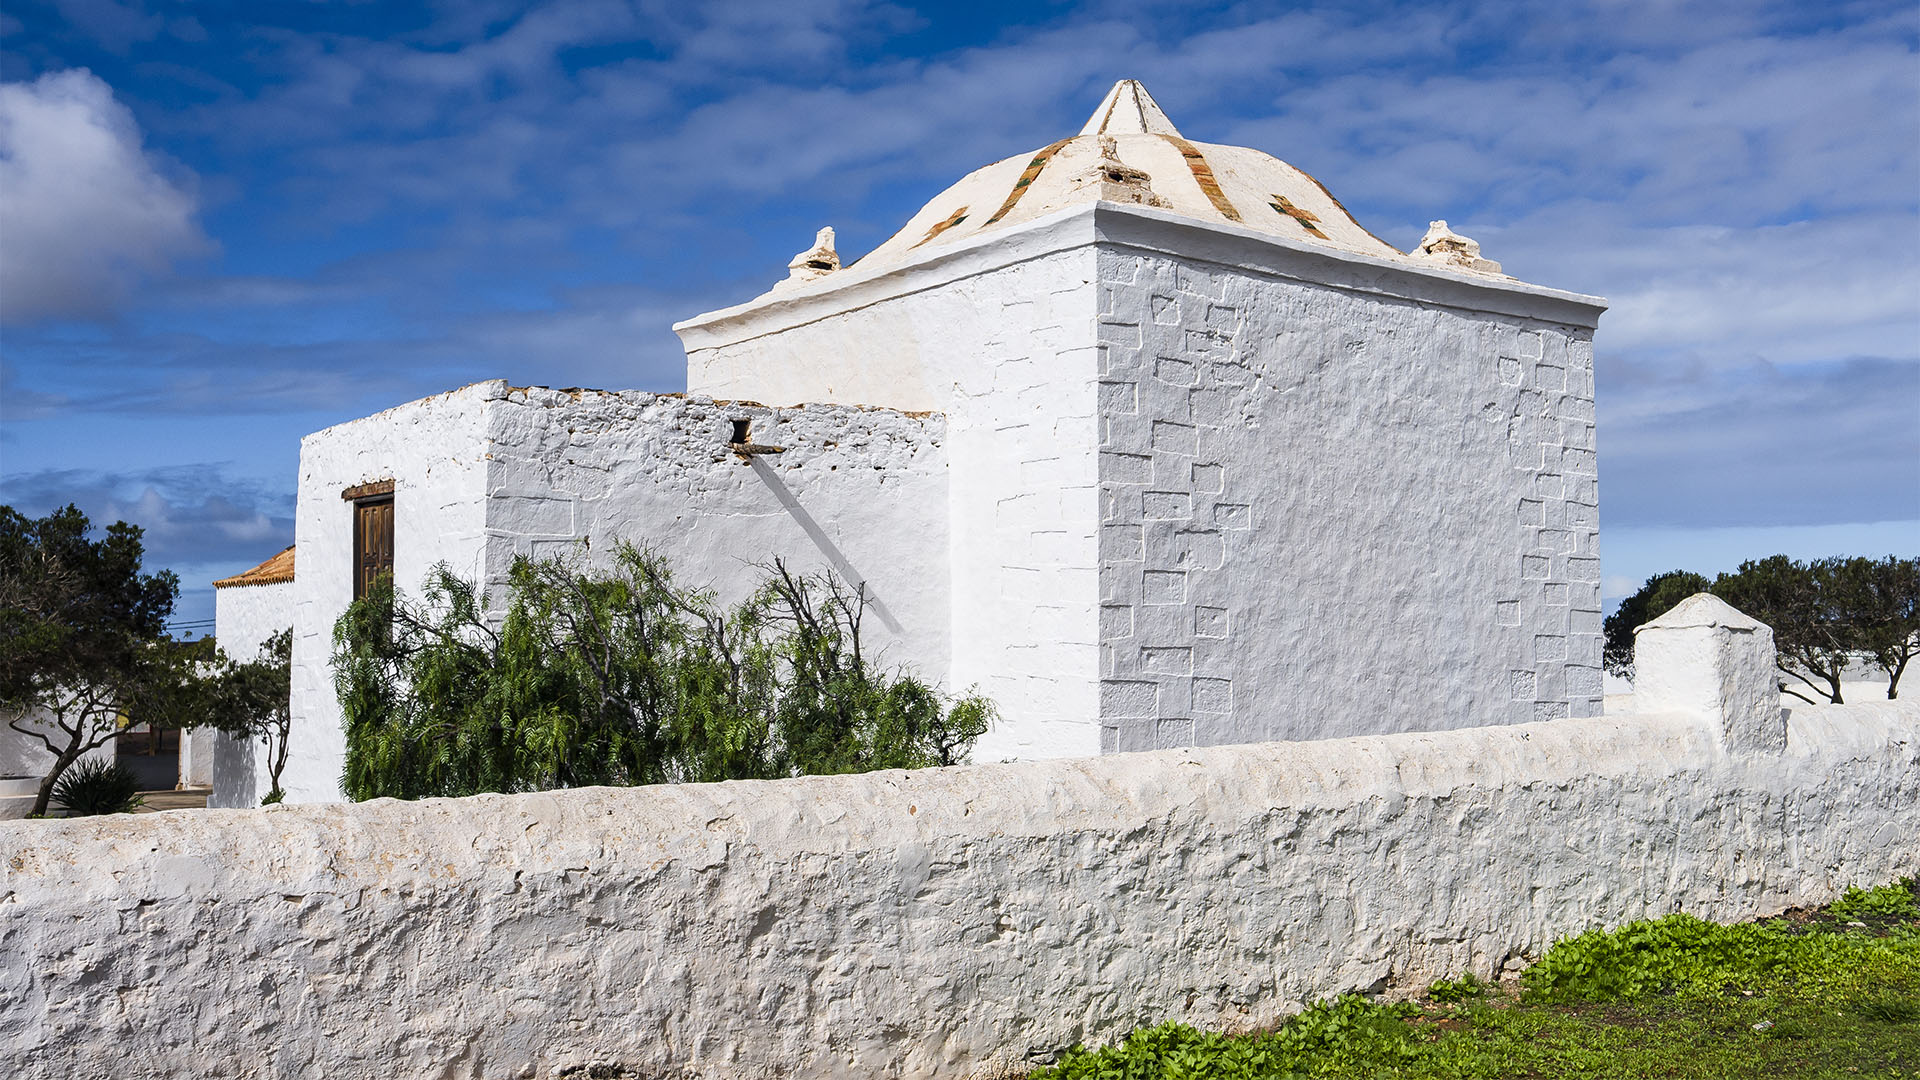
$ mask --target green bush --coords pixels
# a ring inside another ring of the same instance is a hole
[[[52,793],[54,801],[65,807],[68,816],[74,817],[133,812],[145,802],[138,793],[138,781],[133,773],[117,763],[95,759],[84,761],[70,769],[54,786]]]
[[[1489,991],[1490,985],[1471,973],[1467,973],[1457,980],[1440,980],[1431,985],[1427,995],[1430,1000],[1442,1003],[1456,1003],[1481,997]]]
[[[1920,918],[1920,902],[1916,902],[1915,880],[1911,878],[1897,884],[1870,889],[1848,888],[1842,898],[1826,908],[1826,914],[1837,921],[1859,920],[1868,917],[1885,918]]]
[[[1093,1051],[1078,1046],[1067,1050],[1054,1066],[1034,1072],[1030,1080],[1169,1080],[1204,1077],[1213,1080],[1287,1080],[1344,1068],[1390,1066],[1416,1056],[1419,1044],[1407,1019],[1419,1011],[1410,1004],[1378,1004],[1354,993],[1317,1003],[1272,1032],[1235,1037],[1199,1031],[1175,1022],[1135,1031],[1120,1044]]]
[[[797,576],[776,560],[756,593],[732,610],[722,610],[709,592],[681,588],[658,557],[626,545],[607,573],[584,573],[557,561],[516,560],[502,618],[489,619],[477,587],[440,567],[429,577],[423,603],[408,602],[384,583],[348,609],[335,626],[334,668],[348,739],[343,789],[351,798],[448,796],[583,786],[729,780],[943,765],[959,762],[994,714],[989,701],[974,695],[951,702],[912,674],[882,669],[865,649],[861,629],[866,599],[833,579]]]
[[[1872,891],[1853,890],[1827,910],[1827,920],[1800,926],[1780,920],[1723,927],[1683,914],[1629,924],[1613,931],[1595,930],[1557,942],[1539,962],[1523,973],[1522,982],[1529,1001],[1566,1003],[1624,1001],[1665,993],[1719,993],[1731,987],[1750,988],[1765,985],[1799,985],[1809,993],[1820,980],[1809,979],[1810,972],[1833,970],[1867,971],[1874,963],[1905,963],[1920,952],[1920,926],[1895,924],[1885,941],[1850,931],[1842,921],[1863,910],[1879,908],[1896,915],[1913,910],[1888,893],[1907,891],[1898,886]]]

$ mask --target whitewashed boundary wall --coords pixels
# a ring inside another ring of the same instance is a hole
[[[464,579],[488,582],[497,602],[514,556],[569,556],[604,567],[621,541],[664,554],[684,586],[715,590],[723,604],[742,600],[776,556],[804,574],[832,570],[847,584],[865,586],[870,605],[862,628],[886,665],[908,665],[933,683],[946,682],[949,633],[945,421],[940,415],[833,405],[770,408],[751,403],[641,392],[514,387],[495,379],[312,434],[303,442],[297,523],[299,565],[294,590],[294,732],[283,783],[291,802],[337,801],[344,754],[342,722],[331,678],[331,631],[352,597],[352,507],[341,491],[368,482],[394,482],[394,581],[415,596],[431,567],[443,562]],[[745,420],[752,444],[782,451],[743,457],[728,450],[735,420]]]
[[[1920,799],[1920,707],[1905,701],[1773,711],[1755,705],[1771,672],[1742,662],[1765,630],[1706,603],[1681,613],[1641,644],[1703,659],[1646,697],[1644,713],[1462,730],[793,780],[17,823],[0,826],[0,1067],[19,1077],[87,1076],[109,1060],[122,1076],[531,1077],[602,1061],[648,1077],[986,1076],[1030,1064],[1075,1041],[1100,1043],[1164,1018],[1230,1028],[1272,1023],[1310,1001],[1350,988],[1421,987],[1438,976],[1511,970],[1564,934],[1679,909],[1731,921],[1831,899],[1844,887],[1920,873],[1910,814]]]

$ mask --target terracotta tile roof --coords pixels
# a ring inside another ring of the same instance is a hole
[[[237,575],[217,580],[212,583],[215,588],[272,584],[294,581],[295,575],[295,548],[291,545],[284,550],[255,567]]]

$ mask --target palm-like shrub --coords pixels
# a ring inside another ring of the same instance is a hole
[[[82,762],[68,771],[53,787],[53,800],[65,807],[68,816],[88,816],[131,812],[144,803],[138,792],[138,781],[134,774],[116,762],[106,762],[95,759]]]

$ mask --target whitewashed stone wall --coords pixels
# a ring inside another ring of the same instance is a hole
[[[998,703],[1003,717],[976,748],[981,760],[1098,754],[1097,346],[1092,333],[1096,305],[1091,219],[1083,215],[1015,227],[932,255],[909,269],[872,275],[857,266],[831,278],[826,292],[718,312],[677,326],[688,348],[690,391],[776,402],[826,400],[945,412],[950,470],[947,517],[951,548],[951,684],[977,687]]]
[[[295,525],[297,572],[293,583],[292,710],[294,728],[282,782],[289,801],[338,801],[345,744],[330,666],[332,628],[353,598],[353,506],[341,497],[346,488],[365,483],[394,479],[395,584],[416,591],[433,565],[444,561],[456,573],[473,580],[486,573],[487,405],[503,391],[503,382],[478,383],[311,434],[302,441]]]
[[[1137,207],[1098,204],[1069,209],[870,272],[858,264],[796,293],[779,294],[681,323],[692,389],[771,400],[842,400],[948,412],[952,478],[954,681],[979,684],[1014,713],[979,745],[984,759],[1380,732],[1381,715],[1355,703],[1394,702],[1393,722],[1440,728],[1597,714],[1601,706],[1600,619],[1591,337],[1601,301],[1512,281],[1354,254]]]
[[[295,582],[285,582],[217,588],[215,592],[216,641],[221,649],[237,661],[255,660],[269,637],[294,625]],[[238,739],[216,731],[202,730],[191,733],[197,746],[203,740],[212,746],[212,786],[207,805],[217,808],[240,808],[256,806],[271,786],[263,747],[253,740]]]
[[[1461,283],[1424,274],[1356,273],[1328,258],[1308,267],[1276,245],[1191,240],[1189,228],[1129,217],[1102,236],[1101,413],[1103,720],[1106,748],[1132,750],[1277,738],[1320,738],[1380,731],[1381,716],[1356,702],[1394,702],[1393,722],[1436,728],[1598,715],[1601,703],[1599,566],[1591,345],[1593,306],[1492,289],[1449,295]],[[1281,731],[1267,701],[1295,702]]]
[[[799,780],[16,823],[0,826],[0,1060],[19,1077],[87,1076],[104,1060],[128,1076],[543,1076],[598,1061],[641,1077],[993,1076],[1169,1018],[1231,1029],[1271,1023],[1315,999],[1353,988],[1419,989],[1436,977],[1513,970],[1564,934],[1682,909],[1722,921],[1755,917],[1920,871],[1910,814],[1920,795],[1920,706],[1899,702],[1793,709],[1780,753],[1746,750],[1692,688],[1657,702],[1680,711],[1301,743],[1277,743]]]
[[[803,574],[831,570],[870,596],[864,629],[884,665],[908,666],[936,683],[947,680],[949,607],[945,425],[941,416],[842,406],[779,409],[676,395],[512,387],[495,380],[313,435],[303,447],[300,529],[300,565],[296,580],[295,737],[283,784],[292,802],[336,800],[345,744],[328,661],[331,628],[351,600],[350,550],[352,510],[340,490],[370,480],[395,480],[396,582],[416,593],[430,567],[443,560],[459,575],[501,586],[515,556],[565,557],[603,566],[621,541],[663,553],[688,587],[715,589],[724,604],[742,600],[777,556]],[[784,449],[745,460],[727,449],[734,419],[746,419],[752,443]]]
[[[884,664],[909,666],[938,683],[947,674],[948,626],[945,424],[941,416],[842,406],[783,408],[652,393],[504,387],[488,415],[487,571],[490,582],[503,582],[514,556],[578,558],[602,566],[623,540],[664,554],[684,585],[714,589],[725,604],[743,600],[777,556],[802,573],[832,572],[852,586],[864,586],[870,605],[863,629]],[[751,443],[783,449],[743,459],[727,449],[735,419],[748,420]]]

